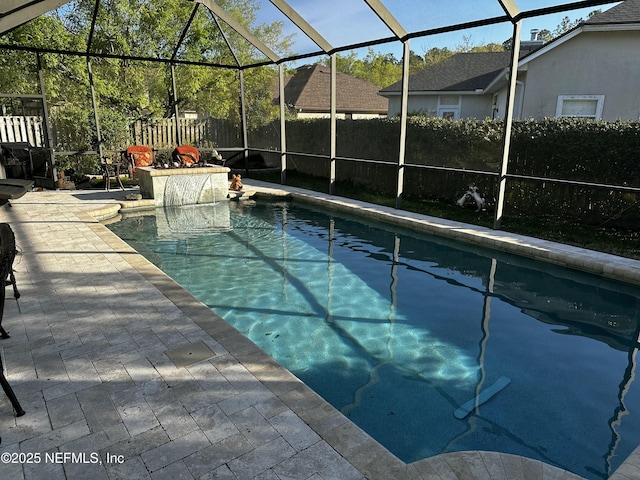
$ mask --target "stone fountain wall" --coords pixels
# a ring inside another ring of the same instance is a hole
[[[151,167],[140,167],[136,169],[140,185],[140,192],[145,199],[154,199],[156,206],[187,205],[219,202],[227,199],[229,186],[228,179],[229,168],[218,166],[202,167],[167,169],[158,169]]]

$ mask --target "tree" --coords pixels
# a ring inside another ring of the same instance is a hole
[[[542,29],[538,32],[537,37],[537,39],[542,41],[545,43],[553,39],[553,35],[551,31],[547,29]]]
[[[367,56],[362,60],[358,60],[354,62],[353,71],[353,75],[361,79],[380,87],[386,86],[398,80],[401,76],[402,69],[401,64],[392,54],[385,54],[373,51],[373,48],[369,47]]]
[[[57,49],[82,50],[82,43],[75,36],[68,32],[57,18],[50,16],[40,16],[20,28],[13,31],[6,37],[7,43]],[[38,93],[37,64],[37,56],[29,52],[4,50],[0,58],[0,91],[11,93]],[[44,80],[46,92],[49,97],[55,99],[61,96],[63,91],[72,98],[77,98],[79,91],[70,87],[76,82],[86,81],[87,75],[83,60],[78,57],[71,59],[64,58],[60,55],[44,54],[40,56],[43,69],[50,71],[54,74],[45,76]]]
[[[487,45],[474,46],[468,51],[471,52],[500,52],[505,50],[504,46],[501,44],[491,43],[485,44]]]
[[[354,75],[354,64],[358,59],[356,51],[352,51],[344,55],[340,53],[336,54],[336,71],[349,75]],[[330,58],[327,56],[323,62],[325,66],[329,66],[331,62]]]
[[[356,52],[352,51],[345,55],[336,54],[336,67],[337,71],[355,77],[373,84],[382,88],[398,80],[401,76],[402,67],[400,62],[395,58],[393,54],[387,54],[374,51],[370,46],[368,52],[365,58],[359,58]],[[326,58],[322,63],[326,66],[330,66],[330,59]]]
[[[553,31],[546,29],[541,29],[537,35],[538,40],[541,40],[546,43],[560,36],[573,29],[585,21],[583,18],[579,18],[572,20],[567,16],[565,16]],[[599,8],[590,12],[587,17],[588,20],[602,12]],[[511,38],[503,43],[503,46],[507,49],[511,49]]]
[[[236,57],[241,65],[264,58],[250,44],[220,21],[225,37],[221,34],[213,17],[201,4],[182,42],[176,50],[181,34],[193,11],[195,4],[178,0],[101,0],[97,11],[95,27],[88,47],[95,0],[77,0],[69,7],[64,7],[51,14],[41,16],[12,32],[6,37],[7,43],[36,47],[68,49],[81,52],[155,58],[171,58],[175,51],[177,59],[198,62],[210,62],[236,67]],[[164,63],[93,57],[91,61],[95,89],[101,109],[114,109],[132,118],[173,114],[170,68]],[[176,67],[178,107],[238,120],[239,90],[237,72],[233,69],[180,65]],[[86,59],[76,56],[46,55],[47,96],[52,103],[83,104],[90,109]],[[259,5],[256,0],[217,0],[219,4],[241,24],[260,38],[275,51],[285,55],[290,53],[291,38],[282,36],[283,23],[277,22],[251,27],[256,22]],[[23,75],[29,65],[34,65],[33,54],[14,52],[1,58],[0,91],[22,91],[33,90],[34,80]],[[272,82],[268,74],[251,76],[250,89],[257,92],[267,90]],[[235,57],[228,48],[227,41],[232,45]],[[264,98],[257,96],[256,101],[264,103]],[[263,82],[262,88],[252,82]],[[254,99],[247,94],[248,103]]]
[[[454,54],[455,52],[446,47],[442,48],[434,47],[425,52],[424,57],[424,62],[425,68],[430,66],[443,60]]]
[[[428,67],[445,59],[457,53],[484,52],[496,52],[505,50],[504,45],[493,43],[482,45],[474,45],[471,40],[471,36],[463,36],[462,41],[452,50],[447,47],[439,48],[435,46],[424,53],[424,59],[423,68]]]
[[[421,56],[417,54],[412,50],[410,50],[409,63],[409,74],[412,75],[425,68],[427,64],[426,57]]]
[[[578,18],[572,21],[570,19],[567,15],[562,20],[560,24],[556,27],[552,34],[552,38],[555,38],[573,29],[585,21],[583,18]],[[590,12],[587,17],[587,20],[591,19],[592,17],[601,13],[601,9],[597,9]]]

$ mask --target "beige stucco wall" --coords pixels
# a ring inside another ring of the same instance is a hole
[[[296,114],[298,119],[314,119],[319,118],[330,119],[330,113],[324,113],[320,112],[314,113],[304,112],[300,112]],[[355,120],[360,119],[383,118],[387,116],[383,114],[378,114],[356,113],[352,113],[350,118]],[[336,116],[337,119],[347,119],[347,114],[343,113],[337,113]]]
[[[438,96],[410,94],[409,96],[408,111],[409,114],[415,114],[420,113],[429,116],[435,116],[437,112]],[[395,95],[390,97],[389,96],[388,117],[392,117],[400,115],[401,107],[401,95]]]
[[[487,118],[491,118],[492,108],[492,96],[482,95],[469,95],[462,97],[462,105],[460,118],[476,118],[480,120],[483,120]]]
[[[613,121],[619,118],[626,120],[640,120],[640,30],[629,32],[584,32],[540,56],[528,62],[522,118],[532,118],[555,117],[558,95],[604,95],[602,120]]]
[[[474,118],[483,119],[491,117],[492,97],[484,95],[462,95],[460,114],[460,118]],[[419,113],[428,116],[438,116],[438,101],[439,95],[431,95],[409,94],[408,113],[413,114]],[[389,97],[389,103],[388,116],[392,117],[400,114],[400,96]]]

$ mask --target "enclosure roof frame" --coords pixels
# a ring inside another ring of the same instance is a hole
[[[91,51],[89,38],[87,51],[82,52],[64,49],[52,49],[37,47],[22,46],[0,43],[0,49],[84,56],[90,57],[204,66],[232,69],[244,69],[272,65],[362,48],[422,37],[508,22],[514,24],[523,19],[584,8],[616,3],[616,0],[582,0],[570,2],[559,1],[558,4],[525,11],[519,8],[516,0],[496,0],[505,12],[505,15],[491,17],[413,32],[408,32],[386,7],[383,0],[362,0],[378,17],[391,32],[392,36],[337,46],[330,43],[294,8],[285,0],[268,0],[308,37],[318,47],[318,51],[281,57],[261,40],[237,21],[226,10],[213,0],[183,0],[196,4],[190,20],[183,26],[181,35],[170,58],[115,54]],[[204,6],[264,55],[267,60],[260,60],[244,65],[227,65],[204,60],[200,61],[180,60],[177,55],[197,8],[200,4]],[[67,4],[71,0],[4,0],[0,9],[0,36],[6,34],[39,16]],[[103,1],[96,0],[96,5]]]

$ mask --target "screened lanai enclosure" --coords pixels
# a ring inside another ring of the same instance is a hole
[[[309,176],[330,194],[348,195],[356,188],[387,195],[399,209],[409,198],[475,210],[498,229],[506,217],[561,216],[585,223],[637,229],[640,222],[640,0],[623,1],[503,0],[444,1],[440,0],[75,0],[5,0],[0,7],[0,142],[47,158],[41,171],[31,165],[31,174],[55,181],[61,171],[95,169],[95,164],[117,160],[119,153],[130,145],[149,145],[161,161],[179,144],[195,145],[205,157],[219,151],[227,165],[287,183],[293,173]],[[19,176],[30,170],[8,165],[6,174]]]

